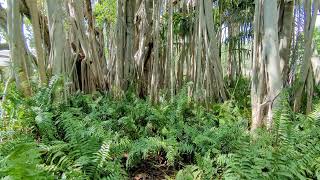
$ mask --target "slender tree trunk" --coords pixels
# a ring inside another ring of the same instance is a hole
[[[175,94],[176,85],[175,72],[175,58],[173,52],[173,2],[172,0],[168,0],[169,6],[169,13],[168,30],[168,57],[167,61],[171,62],[170,63],[170,86],[171,98],[173,98]]]
[[[196,38],[195,49],[196,47],[195,54],[195,71],[194,75],[195,85],[194,91],[195,89],[195,96],[197,100],[201,100],[198,98],[202,97],[199,95],[203,93],[201,92],[202,88],[201,86],[202,78],[201,76],[202,72],[202,50],[203,52],[202,43],[202,31],[201,27],[203,19],[202,17],[203,13],[203,3],[199,2],[196,3],[200,4],[198,6],[198,16],[196,24],[197,26],[195,32],[196,30],[195,36],[196,34]]]
[[[45,53],[42,44],[41,34],[40,21],[38,13],[37,1],[35,0],[26,0],[27,3],[29,7],[32,20],[32,24],[34,35],[36,49],[37,55],[38,73],[39,71],[40,82],[42,85],[46,85],[47,81],[45,65]]]
[[[292,34],[294,18],[293,19],[294,12],[293,14],[294,6],[294,0],[280,0],[279,17],[278,21],[279,27],[279,49],[282,77],[284,84],[288,84],[289,74],[289,65],[290,51],[292,39]]]
[[[124,58],[125,36],[125,24],[124,26],[125,21],[124,10],[124,6],[125,0],[118,0],[117,9],[117,18],[116,33],[117,37],[116,62],[116,77],[115,84],[116,82],[115,89],[115,93],[119,95],[120,91],[123,90],[124,72]]]
[[[133,0],[126,0],[126,40],[125,47],[126,47],[125,51],[125,55],[124,72],[125,83],[126,89],[129,84],[127,84],[135,79],[133,77],[134,73],[134,43],[135,39],[134,28],[134,21],[135,5],[135,1]]]
[[[312,3],[311,0],[305,0],[304,2],[305,14],[304,35],[305,40],[304,41],[304,50],[303,62],[301,66],[300,75],[298,81],[297,88],[294,99],[294,111],[296,112],[300,111],[303,91],[306,87],[308,75],[310,71],[312,71],[310,63],[311,65],[312,47],[312,39],[314,31],[317,15],[318,9],[319,11],[320,4],[319,0],[314,0]],[[312,102],[312,95],[308,100],[307,104],[313,103]],[[312,14],[312,10],[311,6],[313,4],[314,11]],[[307,92],[311,90],[306,89]],[[307,87],[311,88],[311,85]],[[307,109],[311,110],[311,107]]]
[[[228,45],[228,52],[229,50],[228,57],[228,61],[227,74],[229,85],[231,85],[233,81],[234,73],[233,75],[234,71],[234,67],[233,58],[234,58],[233,53],[234,46],[233,39],[233,28],[231,23],[228,27],[228,36],[229,40]]]
[[[152,72],[150,92],[151,96],[151,101],[155,103],[158,102],[159,94],[158,95],[159,87],[159,78],[160,78],[159,74],[160,70],[159,71],[160,63],[160,36],[159,38],[160,32],[160,13],[161,1],[155,0],[152,2],[154,3],[153,16],[154,24],[153,28],[154,28],[153,32],[154,32],[153,36],[154,44],[153,61],[152,66]]]

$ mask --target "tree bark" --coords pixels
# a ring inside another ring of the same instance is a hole
[[[292,38],[293,24],[294,20],[293,16],[294,4],[294,0],[280,0],[279,17],[278,21],[279,27],[279,45],[280,63],[282,75],[282,77],[284,84],[288,84],[289,74],[289,65],[290,51]]]
[[[252,106],[252,116],[251,131],[253,132],[264,124],[266,124],[268,129],[272,128],[274,110],[275,110],[279,103],[279,99],[277,98],[282,88],[282,83],[280,69],[280,60],[278,48],[278,23],[273,20],[278,18],[277,7],[277,1],[261,0],[255,0],[255,6],[254,48],[252,74],[251,100]]]
[[[270,1],[268,0],[264,2],[264,41],[263,47],[264,53],[264,57],[266,57],[266,63],[268,75],[268,87],[269,91],[268,93],[268,97],[270,101],[268,111],[268,117],[267,128],[269,129],[272,127],[274,110],[278,106],[279,102],[279,98],[277,98],[282,88],[281,72],[280,67],[280,63],[278,39],[278,23],[273,20],[278,18],[277,9],[277,1]]]
[[[159,89],[159,81],[160,75],[159,77],[160,69],[159,71],[160,63],[160,13],[161,1],[155,0],[152,2],[154,3],[153,16],[154,24],[153,28],[154,28],[153,32],[154,48],[153,57],[152,70],[152,74],[150,91],[151,102],[156,103],[158,102],[159,94],[158,95]]]
[[[64,64],[64,55],[66,38],[64,28],[64,23],[63,10],[62,12],[63,6],[63,1],[61,0],[47,0],[47,4],[49,23],[48,21],[50,40],[51,44],[50,46],[51,48],[49,58],[49,67],[52,68],[51,73],[49,74],[58,75],[63,75],[64,71],[63,62]]]
[[[173,53],[173,2],[172,0],[168,0],[169,6],[169,12],[168,29],[168,47],[167,54],[168,52],[167,61],[171,62],[170,63],[170,84],[171,100],[174,97],[176,88],[176,82],[175,61],[175,57]]]
[[[115,92],[119,97],[121,94],[122,89],[123,91],[124,71],[124,65],[125,51],[124,51],[126,35],[125,37],[125,19],[124,10],[125,0],[118,0],[117,9],[117,23],[116,27],[117,34],[116,32],[117,37],[116,62],[116,69]]]
[[[24,38],[22,32],[22,17],[19,10],[19,2],[15,0],[8,0],[7,3],[8,8],[7,23],[7,29],[9,38],[9,42],[11,58],[13,63],[14,73],[18,90],[21,90],[25,96],[30,96],[32,93],[32,91],[30,83],[29,73],[30,71],[27,60],[28,59],[25,44]]]
[[[32,24],[34,35],[36,49],[37,55],[38,72],[39,72],[40,83],[43,85],[46,85],[47,81],[45,65],[45,53],[42,44],[41,33],[41,29],[39,23],[38,9],[36,0],[26,0],[29,7],[32,20]]]
[[[137,5],[138,9],[135,17],[136,31],[136,38],[137,50],[135,54],[135,61],[137,72],[137,94],[141,97],[145,97],[148,92],[148,84],[151,79],[149,75],[151,60],[151,55],[153,50],[152,33],[152,2],[148,0],[141,0],[141,3]]]
[[[312,49],[312,39],[314,31],[316,19],[317,17],[317,13],[320,7],[320,3],[318,0],[314,0],[313,3],[309,0],[304,0],[305,15],[304,34],[305,41],[304,42],[304,50],[303,62],[301,66],[299,79],[298,80],[297,88],[295,92],[296,92],[294,98],[294,111],[296,112],[300,111],[303,91],[306,87],[308,75],[311,70],[312,72],[311,63],[311,57],[313,52]],[[312,102],[312,95],[309,99],[309,103]],[[311,6],[313,4],[314,11],[312,14],[312,10]],[[311,90],[306,89],[307,92]],[[307,109],[311,110],[311,107]]]

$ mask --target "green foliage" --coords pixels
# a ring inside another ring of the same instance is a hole
[[[0,159],[1,157],[0,166],[0,177],[5,177],[11,179],[53,179],[53,176],[47,173],[40,164],[41,164],[41,160],[40,156],[41,156],[40,148],[35,143],[31,142],[23,142],[19,141],[18,140],[19,144],[14,144],[14,148],[11,149],[7,154],[3,154],[4,150],[5,149],[1,149]],[[5,143],[2,147],[7,145]]]
[[[194,12],[192,13],[183,13],[177,12],[173,14],[173,32],[176,34],[181,35],[179,36],[183,37],[187,35],[190,35],[191,31],[191,28],[194,22],[194,16],[195,16]]]
[[[251,106],[250,91],[251,91],[250,86],[250,80],[246,78],[241,77],[237,79],[237,80],[233,86],[229,88],[229,92],[231,96],[231,101],[233,105],[240,109],[240,115],[238,116],[242,116],[241,115],[249,119],[251,119],[251,109],[250,111]]]
[[[319,27],[316,27],[314,31],[314,39],[315,47],[318,53],[320,52],[320,32]]]
[[[157,176],[182,179],[318,179],[320,174],[320,145],[319,140],[320,108],[308,116],[292,113],[286,99],[286,94],[282,97],[275,116],[274,127],[271,133],[261,129],[253,138],[248,132],[248,116],[243,109],[247,108],[246,100],[242,103],[243,97],[234,97],[229,101],[206,108],[197,104],[188,98],[185,93],[181,93],[172,101],[164,101],[158,105],[152,105],[149,101],[142,100],[129,93],[122,99],[114,99],[110,96],[76,94],[70,97],[68,102],[56,102],[52,99],[55,95],[58,82],[53,80],[49,88],[41,90],[30,100],[15,101],[19,96],[10,91],[6,105],[16,108],[21,105],[24,109],[18,109],[23,114],[20,118],[17,114],[10,117],[15,121],[9,121],[14,127],[27,121],[24,128],[4,128],[2,133],[7,135],[0,144],[0,178],[22,179],[124,179],[132,177],[139,168],[147,173],[150,169],[161,172]],[[239,82],[233,90],[242,89],[244,82]],[[247,94],[247,90],[243,90],[243,95]]]
[[[172,22],[173,26],[173,31],[174,35],[177,35],[183,38],[189,35],[192,31],[193,24],[195,23],[195,12],[173,12]],[[166,41],[168,32],[168,27],[169,15],[170,14],[166,13],[162,15],[161,28],[162,29],[160,33],[161,39],[164,43]]]
[[[102,27],[104,23],[110,24],[114,24],[116,20],[117,5],[117,1],[115,0],[101,0],[96,3],[94,7],[94,15],[98,26]]]

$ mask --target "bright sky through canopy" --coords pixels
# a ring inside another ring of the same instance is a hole
[[[320,27],[320,16],[319,13],[316,21],[316,26],[319,27]]]

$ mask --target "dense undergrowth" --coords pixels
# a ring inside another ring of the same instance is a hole
[[[182,93],[175,98],[173,102],[164,101],[157,105],[152,105],[148,101],[142,100],[129,93],[121,100],[114,99],[107,95],[89,95],[77,94],[69,98],[68,103],[56,102],[52,101],[54,94],[54,85],[41,91],[30,99],[23,99],[12,89],[8,94],[4,107],[7,117],[1,120],[0,143],[0,177],[6,179],[109,179],[148,178],[159,179],[163,178],[172,179],[308,179],[320,179],[320,107],[314,113],[308,116],[292,113],[287,102],[283,101],[277,112],[273,132],[267,132],[262,129],[253,137],[248,131],[250,117],[246,105],[246,98],[236,97],[225,103],[212,105],[209,110],[191,101]]]

